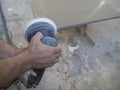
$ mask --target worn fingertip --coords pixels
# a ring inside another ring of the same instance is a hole
[[[33,37],[34,40],[39,41],[40,41],[40,40],[43,36],[41,32],[37,32]]]
[[[56,47],[55,49],[55,53],[61,53],[62,51],[62,49],[60,47]]]
[[[43,36],[41,32],[37,32],[36,35],[37,36],[41,39]]]

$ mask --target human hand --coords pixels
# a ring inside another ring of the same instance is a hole
[[[61,48],[59,47],[53,47],[46,45],[41,42],[40,41],[41,37],[42,39],[42,34],[40,32],[38,33],[34,36],[33,37],[31,40],[29,45],[27,49],[27,54],[31,63],[31,68],[34,68],[39,69],[48,67],[52,66],[60,60],[58,59],[61,55]]]

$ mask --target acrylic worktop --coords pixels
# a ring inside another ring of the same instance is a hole
[[[96,21],[105,20],[107,19],[119,17],[120,19],[120,9],[119,11],[120,6],[120,2],[119,0],[115,0],[114,2],[111,0],[31,0],[31,4],[34,15],[34,17],[47,17],[55,21],[57,24],[59,28],[70,27],[78,26],[82,24],[90,23]]]

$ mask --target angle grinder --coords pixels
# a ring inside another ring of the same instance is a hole
[[[34,19],[28,23],[25,29],[25,37],[28,42],[29,43],[32,38],[37,32],[41,32],[43,36],[40,41],[44,44],[55,47],[57,46],[57,42],[55,36],[57,32],[57,28],[55,23],[51,20],[47,18],[38,18]],[[36,75],[32,74],[32,73],[28,76],[27,85],[27,86],[25,87],[30,88],[37,86],[40,82],[44,73],[45,69],[33,69],[33,70]]]

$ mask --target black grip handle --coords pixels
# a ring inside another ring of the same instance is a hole
[[[36,74],[36,76],[35,76],[31,74],[29,75],[28,79],[27,88],[29,88],[36,87],[40,82],[45,71],[45,69],[33,69],[33,70]],[[41,40],[42,43],[47,45],[56,47],[57,46],[57,42],[55,38],[50,37],[46,36],[47,37],[42,37]]]

